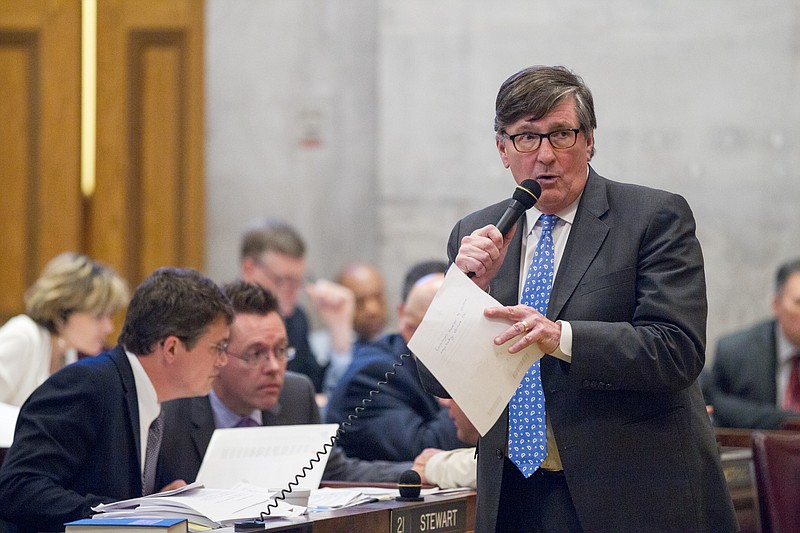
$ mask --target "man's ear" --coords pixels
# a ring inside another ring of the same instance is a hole
[[[242,279],[250,279],[252,272],[255,267],[255,263],[252,257],[244,257],[241,262],[240,267],[240,274]]]
[[[501,158],[504,168],[509,168],[509,162],[506,149],[505,143],[505,139],[502,135],[498,134],[496,136],[496,145]]]
[[[177,337],[171,335],[162,341],[161,346],[162,351],[164,358],[167,363],[172,364],[175,360],[177,356],[177,351],[183,347],[183,342]]]

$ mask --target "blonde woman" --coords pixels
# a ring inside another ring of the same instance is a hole
[[[127,284],[115,271],[83,255],[67,252],[57,256],[46,265],[40,277],[25,293],[25,313],[12,318],[0,329],[0,402],[20,406],[27,398],[48,376],[77,359],[78,352],[95,355],[103,349],[106,337],[113,330],[112,315],[127,304],[129,295]]]

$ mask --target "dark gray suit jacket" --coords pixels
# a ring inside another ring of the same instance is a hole
[[[556,439],[570,491],[583,528],[587,531],[735,531],[735,517],[700,388],[696,381],[704,363],[706,314],[707,310],[703,260],[690,208],[682,197],[654,189],[609,181],[591,170],[553,286],[547,316],[552,320],[570,321],[574,335],[571,365],[548,356],[542,360],[541,369],[548,415]],[[507,410],[478,445],[478,498],[476,532],[494,532],[501,492],[503,465],[507,450]],[[504,262],[491,285],[490,294],[504,305],[517,305],[522,231],[520,222]],[[447,254],[454,261],[462,238],[478,228],[497,222],[505,208],[505,201],[470,215],[458,222],[451,234]],[[427,386],[435,395],[447,394],[430,375],[423,371]]]
[[[118,346],[112,351],[79,361],[64,368],[50,377],[32,393],[21,409],[17,423],[14,441],[0,470],[0,517],[18,525],[22,531],[62,531],[64,522],[89,517],[93,505],[141,496],[140,441],[138,401],[133,373],[124,350]]]
[[[170,401],[163,404],[164,417],[164,433],[159,460],[158,473],[159,486],[163,486],[177,479],[182,479],[189,483],[195,481],[203,457],[215,428],[213,413],[209,398],[205,396]],[[287,371],[278,403],[273,409],[262,411],[263,425],[268,426],[320,423],[320,413],[315,401],[314,386],[307,376]],[[378,482],[396,482],[402,472],[411,468],[411,462],[363,461],[347,457],[339,447],[335,446],[331,451],[323,476],[323,480]]]
[[[754,325],[744,330],[719,338],[708,385],[708,400],[714,407],[714,419],[716,424],[723,427],[778,429],[784,420],[791,417],[797,417],[798,413],[781,409],[776,403],[776,376],[778,365],[775,332],[777,323],[773,320],[768,320]]]

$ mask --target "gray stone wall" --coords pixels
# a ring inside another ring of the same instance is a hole
[[[257,217],[274,216],[292,221],[308,240],[310,269],[315,276],[332,276],[347,260],[364,259],[378,263],[384,270],[394,305],[405,268],[418,260],[445,256],[445,241],[454,222],[468,212],[511,195],[514,182],[497,155],[492,132],[493,104],[498,86],[508,75],[530,64],[565,64],[582,76],[593,91],[598,119],[594,168],[607,177],[666,189],[684,195],[694,210],[705,255],[709,302],[709,356],[719,335],[767,315],[775,266],[800,252],[800,5],[795,1],[693,0],[580,2],[562,4],[542,1],[418,0],[207,0],[207,87],[208,273],[222,282],[236,276],[238,238],[243,227]]]

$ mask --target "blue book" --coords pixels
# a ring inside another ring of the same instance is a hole
[[[65,533],[97,533],[101,531],[123,531],[127,533],[188,533],[188,519],[172,518],[150,518],[143,517],[139,518],[89,518],[65,523]]]

